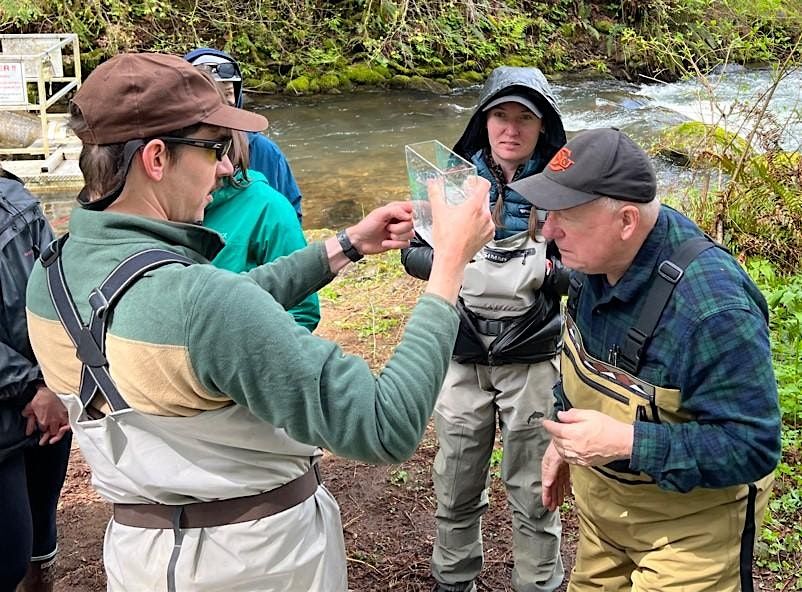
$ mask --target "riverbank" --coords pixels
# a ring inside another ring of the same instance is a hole
[[[802,34],[802,7],[794,0],[626,0],[616,3],[557,0],[551,2],[496,0],[455,2],[451,0],[332,0],[317,2],[302,0],[272,0],[263,3],[223,0],[209,0],[201,6],[188,0],[112,0],[93,6],[49,0],[3,0],[0,4],[4,32],[76,32],[80,39],[82,64],[86,73],[106,58],[122,51],[157,51],[181,54],[203,44],[226,49],[243,61],[246,87],[259,92],[300,94],[345,92],[367,86],[409,88],[438,92],[482,82],[487,71],[500,64],[538,66],[547,73],[580,72],[629,79],[673,80],[689,73],[706,72],[723,64],[774,63],[797,51],[795,44]]]
[[[690,207],[706,229],[740,256],[764,256],[786,272],[797,269],[802,251],[802,237],[798,205],[802,189],[798,168],[802,122],[796,114],[802,86],[802,70],[779,81],[768,107],[760,101],[775,83],[778,71],[766,68],[668,84],[634,84],[613,80],[563,79],[552,84],[569,135],[585,128],[616,126],[653,154],[661,199]],[[433,138],[452,146],[462,132],[475,107],[480,86],[441,95],[399,90],[305,97],[275,96],[250,96],[248,107],[270,116],[269,136],[283,148],[303,192],[304,228],[340,228],[357,222],[367,211],[390,201],[409,198],[403,146]],[[63,224],[75,202],[76,190],[44,193],[41,187],[30,186],[43,200],[49,216]],[[755,152],[747,155],[737,184],[728,183],[743,155],[752,128],[760,130],[750,140]],[[715,127],[688,121],[688,117],[716,123]],[[755,119],[754,113],[765,113],[762,125]],[[721,225],[716,221],[726,211]]]

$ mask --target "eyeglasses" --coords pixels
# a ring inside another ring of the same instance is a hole
[[[215,64],[211,63],[198,64],[196,67],[209,73],[216,77],[216,79],[223,81],[242,78],[238,68],[235,64],[228,62]]]
[[[153,139],[159,139],[166,143],[186,145],[201,148],[208,150],[213,150],[217,161],[222,161],[228,154],[231,149],[233,138],[231,137],[213,140],[185,137],[160,136]]]

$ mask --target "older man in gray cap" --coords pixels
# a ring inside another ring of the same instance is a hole
[[[346,592],[345,552],[338,506],[321,482],[317,468],[324,447],[340,455],[377,463],[399,462],[411,455],[424,431],[445,373],[458,328],[456,300],[465,264],[492,235],[486,183],[476,182],[466,203],[452,208],[435,192],[432,204],[436,238],[445,250],[436,257],[429,286],[412,313],[403,339],[380,375],[374,377],[365,361],[299,327],[285,310],[333,279],[339,269],[365,255],[407,245],[412,232],[410,203],[395,203],[378,209],[333,237],[241,275],[208,265],[223,244],[218,234],[197,224],[218,180],[233,171],[228,155],[232,130],[255,131],[266,126],[265,118],[225,104],[212,80],[180,58],[153,54],[127,54],[113,58],[93,71],[73,100],[71,125],[84,144],[80,162],[88,184],[83,208],[72,212],[69,237],[48,248],[30,278],[27,303],[30,338],[48,387],[62,395],[80,448],[92,469],[94,487],[115,506],[103,547],[109,591],[289,591]]]
[[[766,301],[748,276],[727,252],[713,243],[687,217],[657,202],[655,173],[648,157],[629,137],[614,128],[581,132],[556,154],[543,173],[510,185],[538,207],[549,211],[542,234],[558,244],[564,263],[576,271],[568,301],[560,384],[556,385],[557,420],[543,422],[553,439],[543,461],[543,496],[546,507],[558,506],[572,483],[579,520],[580,541],[568,592],[603,590],[607,592],[681,590],[685,592],[752,590],[752,549],[766,505],[780,450],[780,419],[769,345]]]

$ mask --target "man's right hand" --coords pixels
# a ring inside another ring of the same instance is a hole
[[[435,248],[432,270],[426,291],[440,296],[455,304],[461,286],[465,265],[471,260],[478,250],[492,238],[495,230],[489,207],[489,196],[490,182],[479,176],[466,181],[467,200],[459,205],[450,205],[446,203],[442,184],[431,182],[428,188],[433,220],[432,233]]]
[[[31,401],[24,407],[22,414],[27,420],[26,435],[30,437],[38,428],[40,435],[39,445],[56,444],[70,429],[68,413],[66,408],[56,394],[45,386],[41,385]]]
[[[550,511],[554,511],[559,507],[570,492],[570,476],[569,465],[560,455],[552,443],[550,443],[543,457],[541,474],[542,482],[542,501],[544,506]]]

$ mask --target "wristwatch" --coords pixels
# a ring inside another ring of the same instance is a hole
[[[364,256],[353,245],[347,235],[345,230],[340,230],[336,235],[337,240],[342,248],[343,252],[350,261],[355,262],[360,261]]]

